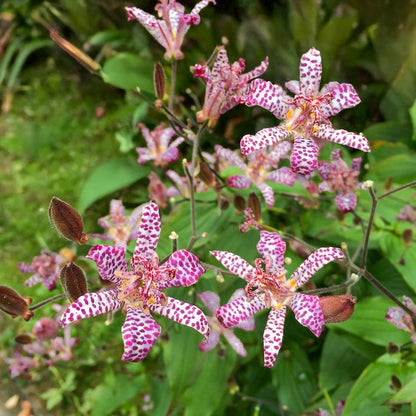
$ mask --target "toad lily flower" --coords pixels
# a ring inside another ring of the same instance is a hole
[[[298,322],[310,329],[316,337],[320,335],[324,325],[324,317],[319,301],[319,297],[295,292],[300,287],[307,282],[317,271],[330,262],[344,257],[343,253],[340,248],[328,247],[320,248],[314,252],[295,270],[290,279],[286,279],[286,271],[284,267],[284,256],[286,245],[282,238],[275,232],[261,231],[257,248],[262,257],[255,260],[255,268],[237,255],[223,251],[214,251],[210,253],[229,270],[243,279],[247,282],[245,289],[246,295],[220,307],[217,312],[217,318],[226,328],[237,325],[260,310],[267,308],[271,308],[263,337],[264,349],[264,364],[267,368],[273,366],[282,344],[284,324],[287,306],[291,308]]]
[[[245,105],[250,106],[258,105],[272,112],[277,118],[286,121],[280,126],[262,129],[254,135],[246,135],[241,140],[241,153],[246,155],[254,151],[288,138],[292,136],[294,143],[291,158],[291,165],[294,172],[306,175],[310,173],[317,167],[319,150],[318,146],[323,140],[352,147],[367,152],[371,151],[368,142],[361,134],[357,134],[343,130],[337,130],[332,127],[329,117],[334,116],[342,110],[356,106],[360,100],[353,86],[345,83],[331,82],[326,85],[319,91],[322,69],[320,52],[312,47],[308,52],[303,55],[300,62],[300,80],[286,83],[288,90],[293,93],[294,97],[288,96],[282,88],[262,79],[254,80],[251,85],[251,91],[245,98]]]
[[[206,89],[204,103],[202,110],[197,113],[197,121],[201,122],[208,120],[211,127],[215,126],[218,119],[221,115],[242,102],[242,98],[249,93],[250,89],[248,82],[264,73],[268,66],[268,57],[257,67],[251,71],[244,74],[245,66],[245,61],[241,58],[232,64],[229,63],[227,52],[224,46],[219,46],[218,53],[212,71],[206,66],[198,64],[194,66],[194,77],[198,77],[206,80]]]
[[[281,148],[282,146],[286,147],[286,153],[290,148],[290,143],[279,143],[277,148],[271,152],[267,152],[265,148],[254,152],[249,155],[247,164],[235,153],[231,149],[226,149],[219,145],[214,146],[216,153],[220,160],[226,161],[231,165],[239,167],[246,175],[236,175],[230,176],[227,180],[227,185],[233,188],[241,189],[248,188],[253,184],[261,191],[268,207],[274,206],[274,194],[273,190],[265,181],[281,183],[291,186],[295,183],[296,175],[287,167],[276,169],[275,168],[279,161],[284,155]]]
[[[358,177],[360,172],[361,158],[355,158],[352,162],[350,169],[342,158],[341,150],[337,149],[331,153],[331,163],[324,162],[319,162],[317,169],[324,182],[319,185],[319,191],[325,191],[336,192],[336,204],[339,210],[345,212],[353,211],[356,205],[357,198],[354,191],[358,189],[365,189],[365,185],[358,182]]]
[[[220,305],[220,299],[218,295],[210,291],[206,291],[199,294],[198,296],[213,315],[213,316],[207,318],[211,328],[211,331],[206,341],[199,344],[200,349],[205,352],[211,351],[219,343],[220,335],[224,335],[224,336],[230,344],[233,349],[241,356],[246,357],[247,352],[244,346],[238,337],[233,333],[233,329],[224,327],[215,315]],[[236,327],[247,331],[254,330],[255,326],[254,317],[250,316],[248,319],[238,324]],[[245,293],[243,289],[237,289],[231,297],[229,301],[230,302],[244,295]]]
[[[410,333],[412,342],[416,345],[416,331],[411,316],[402,309],[398,307],[390,307],[387,312],[386,316],[386,320],[398,328]],[[408,308],[414,313],[416,313],[416,306],[412,300],[408,296],[403,296],[403,304]]]
[[[129,20],[137,19],[151,35],[155,38],[158,43],[164,47],[166,51],[164,56],[167,61],[172,58],[178,60],[184,57],[181,48],[185,35],[190,27],[198,25],[200,22],[199,12],[211,2],[215,4],[215,0],[203,0],[197,3],[189,14],[184,14],[184,6],[174,0],[160,0],[159,4],[155,5],[155,9],[158,13],[159,19],[141,9],[134,7],[126,7],[127,16]]]
[[[125,249],[122,245],[114,247],[102,245],[93,246],[87,257],[96,262],[100,276],[104,279],[113,283],[113,288],[102,290],[96,293],[88,293],[80,297],[69,306],[61,318],[60,324],[64,327],[75,321],[95,316],[122,308],[126,315],[126,319],[122,329],[122,335],[124,343],[124,353],[121,360],[134,362],[143,360],[160,334],[161,329],[149,312],[155,312],[182,324],[193,328],[206,337],[209,332],[208,322],[201,310],[194,306],[168,296],[161,291],[166,288],[176,286],[188,286],[194,284],[205,271],[195,255],[185,250],[180,250],[173,253],[163,265],[159,265],[159,260],[155,250],[160,234],[161,224],[157,205],[151,202],[143,208],[142,217],[135,249],[131,261],[131,270],[128,269],[125,258]]]
[[[175,135],[175,131],[171,128],[166,128],[163,123],[158,126],[152,131],[150,133],[149,129],[140,123],[139,127],[148,147],[141,147],[135,148],[139,156],[137,161],[139,164],[143,164],[153,159],[154,166],[166,167],[169,162],[175,162],[179,157],[179,153],[177,147],[185,140],[181,137],[179,137],[171,143],[171,138]]]

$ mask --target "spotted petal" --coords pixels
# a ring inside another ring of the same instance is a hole
[[[359,104],[361,101],[353,86],[347,83],[337,84],[337,86],[331,90],[332,95],[332,99],[330,104],[326,108],[322,107],[325,116],[330,117],[337,114],[344,109],[351,108]]]
[[[227,186],[238,189],[245,189],[250,187],[252,182],[251,181],[248,177],[241,175],[233,175],[228,178],[227,179]]]
[[[119,309],[124,303],[118,299],[117,294],[118,293],[116,289],[111,290],[105,290],[94,293],[87,293],[81,296],[69,306],[60,319],[60,325],[64,327],[73,322],[82,319],[88,318]]]
[[[219,145],[215,145],[215,151],[218,157],[223,160],[228,162],[231,166],[232,165],[239,167],[242,171],[244,171],[246,166],[243,160],[233,151],[229,149],[227,149]]]
[[[197,256],[191,253],[186,250],[182,249],[174,252],[163,265],[176,269],[176,274],[174,278],[168,282],[165,286],[159,288],[162,289],[169,287],[184,286],[189,286],[197,282],[200,276],[205,272],[205,268],[201,264]]]
[[[314,134],[315,137],[335,143],[341,144],[347,146],[366,152],[370,152],[370,147],[368,141],[365,137],[360,134],[353,133],[341,129],[337,130],[333,129],[330,125],[320,125],[317,130]]]
[[[312,47],[309,51],[302,55],[299,68],[300,74],[299,78],[300,84],[300,93],[308,97],[315,97],[318,93],[321,80],[322,68],[320,52],[316,49]]]
[[[139,255],[151,259],[157,245],[159,239],[161,228],[161,224],[158,207],[155,203],[151,202],[143,208],[141,222],[137,234],[136,246],[135,248],[134,255]]]
[[[283,167],[276,170],[272,171],[267,174],[265,179],[268,181],[272,181],[277,183],[281,183],[289,186],[293,186],[296,180],[296,176],[290,168],[286,167]]]
[[[269,368],[273,367],[278,354],[282,345],[284,325],[286,313],[286,307],[284,306],[279,309],[272,308],[269,314],[266,326],[263,334],[264,356],[264,366]]]
[[[261,296],[256,296],[250,301],[248,301],[246,296],[244,296],[226,304],[220,307],[217,311],[216,315],[219,320],[226,328],[238,325],[238,324],[252,316],[257,312],[265,308],[266,306],[264,301]]]
[[[229,252],[223,251],[210,251],[211,256],[212,255],[220,262],[230,271],[243,279],[247,281],[255,274],[255,270],[253,266],[252,266],[246,261],[237,255]]]
[[[284,256],[286,248],[286,244],[282,238],[275,232],[271,232],[262,230],[260,233],[260,239],[257,245],[257,250],[262,256],[268,266],[267,272],[272,274],[284,268]]]
[[[313,252],[294,272],[290,278],[296,282],[296,288],[298,288],[304,284],[320,269],[333,260],[345,258],[341,249],[333,247],[323,247]]]
[[[147,315],[141,310],[137,308],[128,307],[125,322],[122,327],[122,334],[124,345],[124,352],[122,358],[123,361],[137,362],[141,361],[145,358],[160,334],[161,330],[160,326],[154,320],[151,315]]]
[[[324,316],[319,301],[319,297],[300,293],[296,293],[292,298],[289,305],[293,312],[297,321],[304,326],[310,329],[315,336],[319,337],[325,324],[324,320]]]
[[[356,205],[357,199],[356,195],[351,191],[349,191],[349,192],[345,194],[339,193],[337,194],[335,199],[337,207],[340,211],[347,212],[353,211],[354,210]]]
[[[128,272],[125,256],[125,247],[121,246],[116,246],[96,245],[91,248],[86,258],[93,260],[97,266],[99,275],[104,279],[116,284],[116,285],[120,285],[122,280],[114,275],[116,271]]]
[[[248,331],[254,330],[255,326],[255,321],[253,316],[250,316],[245,320],[236,325],[235,324],[235,328],[239,328]],[[244,289],[241,288],[236,290],[230,298],[229,301],[230,302],[241,297],[245,296],[246,294]],[[218,305],[214,312],[215,313],[218,308],[221,305]]]
[[[215,293],[211,291],[205,291],[203,292],[198,294],[198,296],[209,310],[212,314],[215,314],[220,305],[220,300],[219,296]]]
[[[149,305],[149,309],[156,313],[160,314],[179,323],[190,327],[201,333],[205,338],[209,333],[209,325],[205,316],[201,310],[195,306],[173,298],[168,297],[166,306],[158,304]]]
[[[211,351],[218,344],[220,339],[220,335],[218,332],[214,331],[210,331],[210,332],[207,338],[203,341],[198,346],[201,351],[206,352]]]
[[[272,188],[268,185],[265,183],[259,183],[261,184],[257,184],[258,189],[260,190],[262,194],[267,206],[270,207],[274,206],[275,199],[274,198],[274,192]]]
[[[234,334],[232,329],[226,329],[223,334],[231,346],[240,356],[245,357],[247,356],[247,352],[243,344],[239,338]]]
[[[311,139],[307,139],[299,136],[295,138],[292,153],[290,159],[293,172],[298,173],[304,175],[308,175],[317,167],[318,163],[318,147],[315,142]]]
[[[283,127],[279,126],[262,129],[254,135],[247,135],[243,136],[240,142],[240,146],[242,155],[245,156],[257,150],[259,150],[279,142],[289,137],[291,133]]]

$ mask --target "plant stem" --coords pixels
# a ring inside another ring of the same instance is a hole
[[[28,308],[32,311],[42,307],[50,303],[55,301],[66,297],[67,296],[64,293],[60,294],[59,294],[45,300],[34,305]]]
[[[177,70],[177,63],[176,59],[172,59],[171,72],[171,81],[169,98],[168,103],[168,108],[171,112],[173,108],[173,102],[175,94],[175,89]]]
[[[401,186],[385,193],[386,194],[383,194],[377,198],[378,201],[384,198],[402,190],[416,185],[416,181],[413,181],[409,183]]]
[[[372,227],[376,209],[377,205],[377,199],[375,195],[374,190],[372,186],[369,187],[369,192],[372,199],[372,203],[369,221],[368,222],[364,240],[363,253],[362,257],[361,268],[364,269],[366,268],[366,264],[368,251],[368,247],[370,235]]]

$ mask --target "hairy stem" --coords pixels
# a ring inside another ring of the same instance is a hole
[[[170,90],[168,102],[168,108],[171,112],[173,108],[173,104],[175,93],[175,88],[177,72],[177,62],[174,58],[172,61],[171,70],[171,77]]]
[[[28,308],[32,311],[38,309],[46,305],[55,301],[66,297],[67,296],[63,293],[61,294],[59,294],[40,302]]]

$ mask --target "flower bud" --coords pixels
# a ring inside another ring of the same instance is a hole
[[[255,193],[251,192],[249,195],[248,200],[248,207],[251,208],[253,215],[255,220],[258,221],[261,219],[261,204],[259,199]]]
[[[27,308],[31,302],[31,298],[25,298],[19,295],[17,292],[10,288],[5,286],[0,286],[0,309],[13,317],[21,316],[27,321],[35,314]]]
[[[201,161],[199,165],[200,170],[198,176],[206,185],[211,186],[215,186],[216,182],[213,174],[211,170],[207,164],[205,162]]]
[[[27,334],[22,334],[20,335],[19,335],[14,338],[15,342],[22,345],[26,345],[32,343],[33,341],[33,337]]]
[[[81,244],[85,243],[88,240],[88,236],[83,231],[83,221],[81,215],[70,205],[56,197],[53,197],[48,210],[50,221],[59,233],[64,237],[76,243]]]
[[[245,210],[246,206],[246,202],[244,198],[240,195],[236,194],[234,197],[233,203],[235,207],[238,211],[242,212]]]
[[[405,229],[402,234],[402,239],[405,244],[406,247],[409,248],[411,247],[413,239],[413,231],[410,229]]]
[[[166,86],[165,77],[165,73],[163,67],[160,62],[156,62],[154,67],[153,78],[155,94],[159,100],[163,100],[163,99],[165,92],[165,84]]]
[[[345,321],[349,319],[353,313],[356,300],[356,298],[352,296],[348,295],[341,295],[337,296],[331,296],[321,297],[319,301],[323,312],[325,323],[339,323]]]
[[[81,296],[87,293],[87,283],[85,274],[83,270],[72,262],[70,262],[63,267],[60,274],[60,278],[66,297],[72,302]]]

